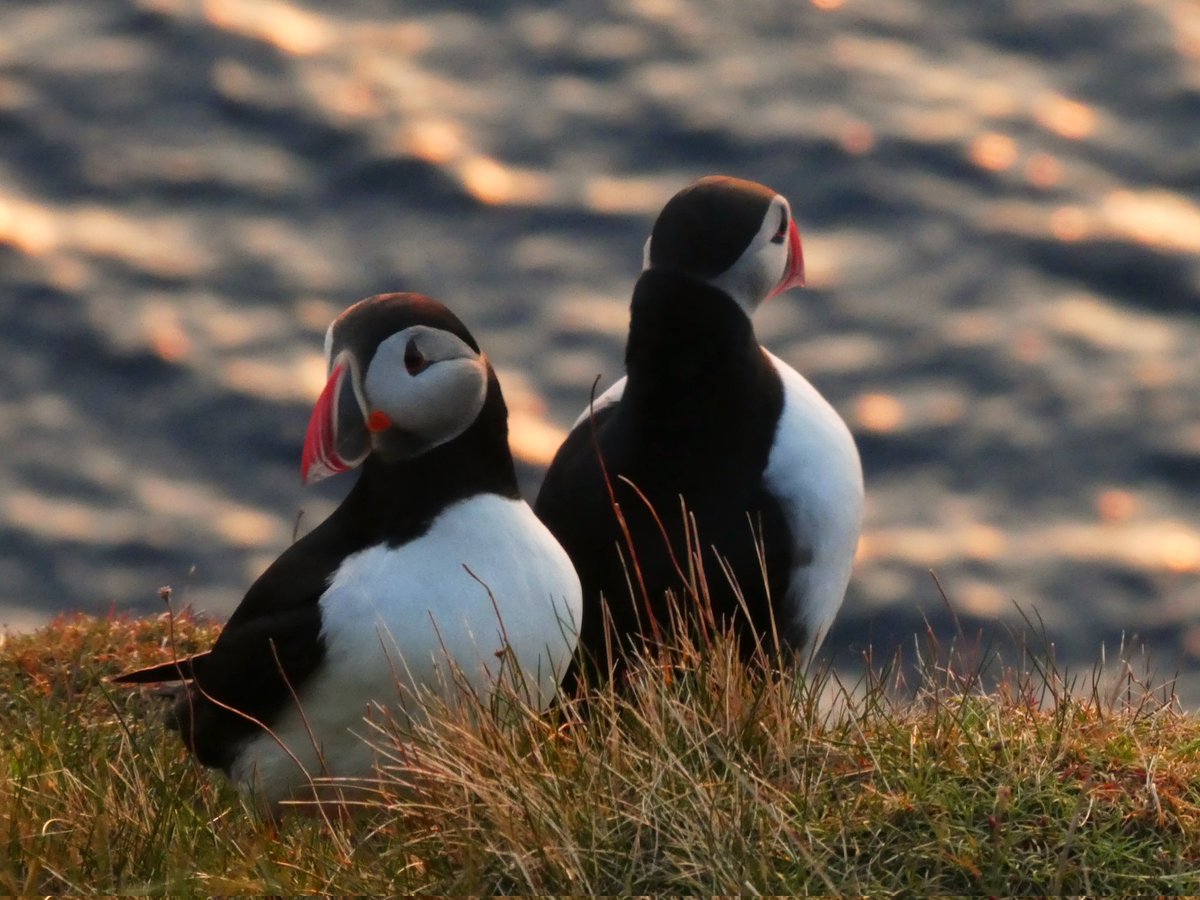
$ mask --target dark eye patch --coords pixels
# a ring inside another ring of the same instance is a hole
[[[430,365],[429,361],[420,351],[417,347],[415,339],[410,338],[406,346],[404,357],[404,364],[407,371],[410,375],[415,375],[425,370]]]
[[[778,229],[771,239],[771,243],[776,244],[783,244],[786,238],[788,230],[788,215],[786,209],[781,209],[781,220]]]

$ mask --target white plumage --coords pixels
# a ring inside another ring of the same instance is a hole
[[[299,704],[282,711],[270,734],[258,733],[242,749],[229,775],[240,787],[271,803],[306,794],[310,776],[358,776],[372,769],[374,751],[364,739],[364,716],[375,702],[401,707],[419,691],[432,691],[453,702],[461,696],[453,678],[455,667],[472,691],[485,702],[501,677],[502,655],[516,661],[531,704],[542,710],[550,702],[575,646],[581,611],[580,583],[566,554],[523,501],[487,494],[471,497],[444,510],[424,535],[400,547],[377,545],[347,558],[320,599],[326,655],[321,670],[298,691]],[[309,734],[322,735],[318,748]]]
[[[799,621],[779,624],[786,630],[789,625],[800,626],[807,639],[799,655],[806,662],[820,646],[841,605],[850,577],[861,526],[864,490],[860,459],[852,435],[838,413],[803,376],[772,354],[766,352],[784,384],[784,402],[764,476],[765,486],[778,499],[797,547],[810,549],[812,563],[792,569],[787,600],[780,608],[794,611]]]

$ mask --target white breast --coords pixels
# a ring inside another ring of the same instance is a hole
[[[297,761],[313,776],[364,777],[372,770],[373,752],[360,737],[367,708],[376,702],[417,712],[413,692],[430,690],[452,700],[462,697],[454,673],[484,702],[500,680],[516,679],[537,709],[548,705],[575,648],[582,603],[579,582],[568,556],[523,501],[481,494],[446,509],[423,536],[400,547],[375,546],[351,556],[340,566],[320,601],[326,654],[324,662],[298,694],[301,711],[290,707],[273,726],[277,739],[260,734],[246,744],[231,772],[234,781],[270,804],[295,795],[309,784]]]
[[[765,486],[779,501],[798,546],[811,550],[812,562],[793,571],[783,609],[792,611],[792,621],[780,623],[786,633],[788,626],[802,628],[807,638],[800,657],[807,662],[822,642],[842,602],[848,584],[861,526],[863,503],[862,468],[853,438],[841,417],[804,377],[772,354],[767,354],[783,381],[784,403],[764,478]]]

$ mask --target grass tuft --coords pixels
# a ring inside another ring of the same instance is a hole
[[[161,697],[105,684],[105,676],[164,658],[169,633],[165,618],[62,618],[34,635],[6,635],[0,645],[0,891],[7,893],[586,893],[1194,893],[1200,890],[1200,722],[1180,710],[1169,689],[1142,679],[1124,662],[1070,680],[1045,648],[1008,664],[978,642],[958,638],[948,647],[926,638],[915,661],[868,665],[852,683],[827,670],[767,677],[742,664],[731,640],[680,649],[655,665],[635,667],[629,692],[593,697],[584,718],[569,704],[552,722],[513,697],[489,710],[431,700],[434,715],[412,721],[373,711],[362,730],[379,752],[382,777],[361,795],[353,817],[288,816],[277,824],[259,819],[220,778],[198,768],[161,724]],[[182,615],[174,620],[177,653],[208,647],[219,629],[214,624]]]

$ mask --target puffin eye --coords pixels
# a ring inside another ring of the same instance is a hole
[[[404,364],[407,371],[410,375],[416,375],[425,370],[430,364],[429,360],[421,353],[416,344],[415,338],[410,338],[406,346],[404,357]]]
[[[788,230],[788,215],[786,209],[781,209],[781,220],[778,229],[771,239],[771,243],[776,244],[783,244],[786,238]]]

